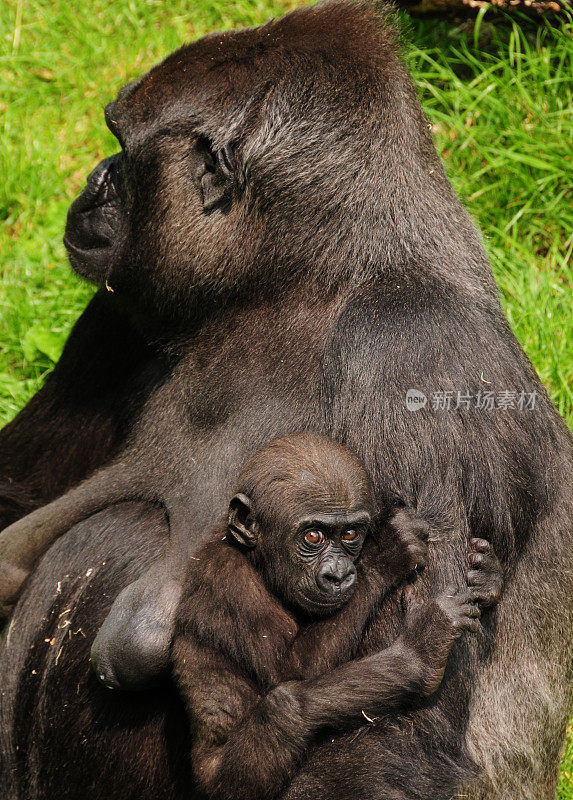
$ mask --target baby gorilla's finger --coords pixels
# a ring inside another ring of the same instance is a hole
[[[477,633],[480,629],[480,619],[481,613],[478,605],[470,602],[465,604],[460,607],[458,624],[460,629],[474,633]]]
[[[445,596],[451,598],[455,598],[460,605],[472,602],[471,595],[471,591],[466,587],[459,589],[454,586],[449,586],[445,591]]]
[[[469,632],[476,634],[481,630],[481,624],[479,619],[475,618],[470,618],[468,617],[464,627]]]
[[[407,548],[408,556],[416,571],[420,571],[425,568],[427,561],[427,549],[424,543],[415,542],[408,545]]]
[[[424,542],[428,541],[430,536],[431,526],[424,520],[417,518],[412,525],[412,529],[416,536]]]
[[[479,587],[484,585],[489,579],[489,575],[480,570],[469,570],[467,574],[467,582],[470,587]]]
[[[483,609],[493,605],[500,599],[503,583],[503,571],[500,563],[490,543],[483,539],[475,538],[470,540],[470,551],[468,555],[468,564],[469,568],[466,578],[468,585],[472,592],[472,599],[480,604]]]
[[[476,566],[481,566],[486,564],[490,558],[489,556],[479,552],[470,552],[468,556],[468,561],[471,565]]]
[[[463,590],[454,594],[445,593],[437,598],[435,602],[448,620],[450,634],[454,639],[458,639],[462,635],[464,631],[476,632],[479,628],[480,611],[478,606],[471,601],[471,593],[467,590]]]
[[[492,547],[489,541],[479,538],[471,538],[469,544],[471,549],[477,552],[484,553],[492,553]]]
[[[470,553],[468,557],[468,562],[469,566],[478,569],[487,574],[492,573],[500,573],[500,566],[497,557],[493,554]]]
[[[501,587],[487,582],[482,586],[476,586],[472,588],[472,598],[475,602],[480,604],[482,608],[487,608],[493,605],[498,601],[501,591]]]
[[[463,614],[470,618],[475,619],[475,618],[479,619],[481,616],[481,611],[479,607],[475,602],[469,602],[462,605],[460,609]]]

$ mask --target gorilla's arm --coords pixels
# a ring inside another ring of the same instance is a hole
[[[131,423],[164,368],[119,307],[117,299],[103,290],[97,293],[88,305],[73,329],[60,360],[44,386],[12,422],[0,432],[0,530],[34,509],[54,499],[109,460],[121,447]]]
[[[135,477],[131,475],[128,466],[120,460],[101,469],[62,496],[24,516],[0,532],[0,620],[11,613],[22,588],[34,565],[54,541],[78,523],[109,505],[132,499],[141,499],[144,495]]]

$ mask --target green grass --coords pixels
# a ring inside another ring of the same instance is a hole
[[[117,148],[103,123],[102,108],[122,86],[181,43],[215,28],[256,24],[297,4],[295,0],[168,0],[74,0],[4,0],[0,5],[0,380],[0,425],[8,421],[36,390],[52,366],[71,327],[93,290],[70,274],[61,242],[66,208],[97,161]],[[436,142],[453,184],[483,231],[508,319],[562,414],[573,428],[572,266],[573,238],[573,86],[573,22],[567,19],[552,27],[488,15],[462,24],[433,20],[407,22],[408,60],[434,128]],[[558,791],[558,800],[573,800],[573,735],[571,730]]]
[[[506,313],[512,326],[563,416],[573,428],[572,262],[573,236],[573,20],[556,27],[511,24],[502,17],[494,22],[468,23],[456,27],[430,22],[414,24],[410,64],[435,130],[436,141],[454,186],[483,231]]]

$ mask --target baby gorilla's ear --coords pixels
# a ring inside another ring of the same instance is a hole
[[[259,533],[257,524],[254,518],[254,513],[253,504],[250,498],[246,495],[242,493],[238,493],[230,500],[228,519],[228,531],[238,543],[249,548],[254,548],[257,543]]]

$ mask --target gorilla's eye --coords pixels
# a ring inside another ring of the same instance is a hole
[[[359,534],[358,530],[354,529],[349,529],[344,533],[342,537],[343,541],[347,542],[351,542],[355,541],[359,538]]]
[[[215,172],[216,166],[216,159],[213,146],[208,137],[201,135],[197,136],[196,148],[203,157],[207,171],[213,173]]]
[[[310,530],[305,533],[304,540],[309,544],[315,546],[321,544],[325,541],[325,537],[323,533],[319,530]]]

